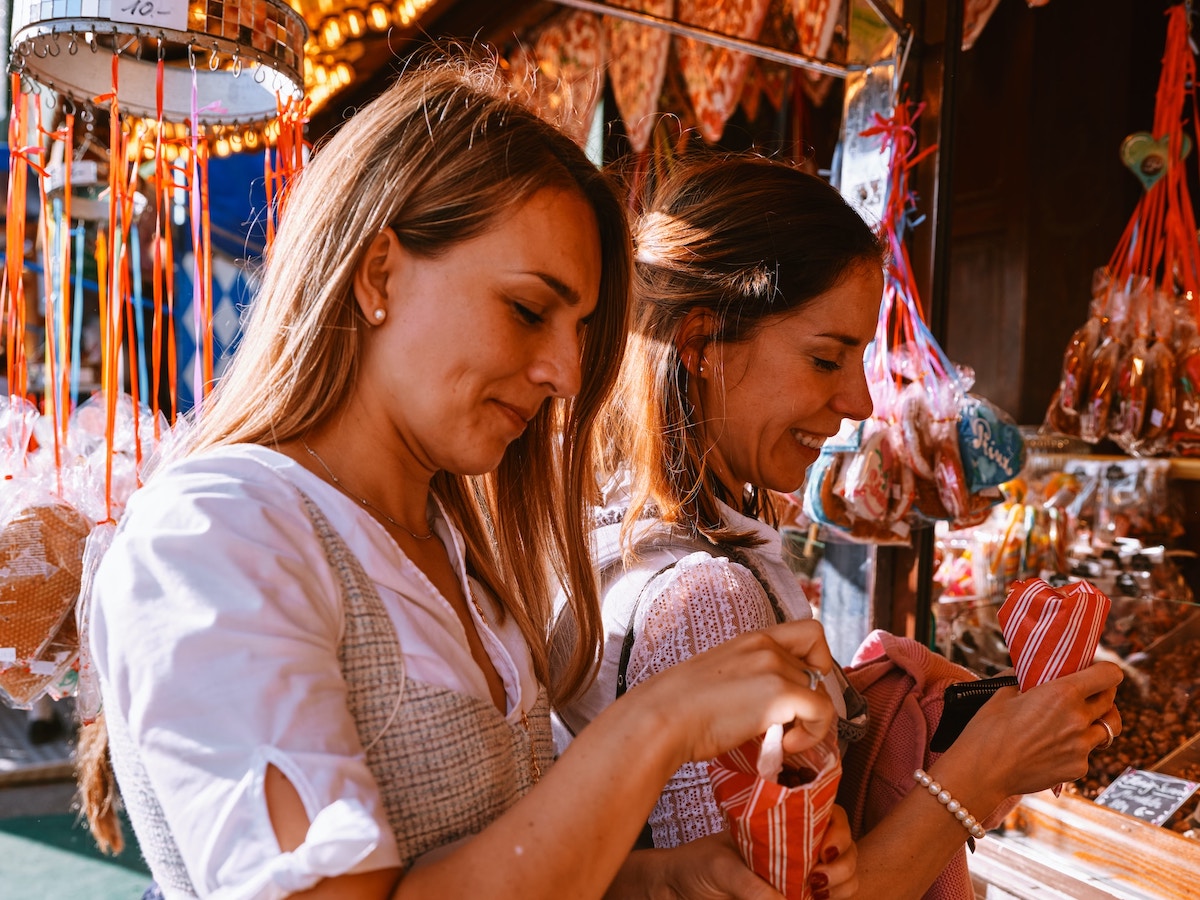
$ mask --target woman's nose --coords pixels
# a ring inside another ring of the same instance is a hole
[[[836,396],[835,411],[839,412],[843,417],[858,420],[863,420],[869,417],[873,410],[873,401],[868,386],[864,369],[860,366],[847,373],[847,383],[843,385]]]
[[[546,385],[552,396],[567,398],[576,395],[581,388],[581,348],[578,336],[572,332],[568,334],[556,334],[546,341],[534,362],[531,372],[531,379],[537,383]]]

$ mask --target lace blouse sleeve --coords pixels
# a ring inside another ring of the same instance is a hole
[[[766,628],[776,622],[767,595],[756,578],[747,568],[724,558],[699,552],[689,555],[647,586],[635,623],[635,638],[629,657],[627,683],[631,689],[649,677],[744,632]],[[656,847],[672,847],[725,829],[724,820],[709,787],[706,762],[685,764],[667,784],[650,818]]]

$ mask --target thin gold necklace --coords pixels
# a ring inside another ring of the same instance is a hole
[[[417,534],[396,520],[387,513],[366,499],[351,492],[333,472],[325,461],[309,446],[305,440],[301,439],[302,445],[309,455],[320,464],[336,487],[348,496],[382,516],[389,522],[416,540],[423,541],[429,540],[435,536],[431,526],[426,534]]]

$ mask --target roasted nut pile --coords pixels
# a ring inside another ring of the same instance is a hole
[[[1179,833],[1188,833],[1200,840],[1200,828],[1197,824],[1199,813],[1200,798],[1194,794],[1190,799],[1183,804],[1163,826]],[[1194,782],[1200,782],[1200,763],[1194,763],[1183,767],[1179,770],[1171,773],[1178,777]]]
[[[1141,668],[1149,678],[1139,679],[1128,674],[1118,690],[1116,702],[1122,717],[1123,730],[1110,749],[1094,751],[1087,776],[1073,787],[1084,797],[1093,798],[1128,767],[1150,768],[1200,731],[1200,641],[1193,641],[1148,660]],[[1197,798],[1193,795],[1166,825],[1181,833],[1194,826],[1186,820],[1197,807]],[[1188,773],[1172,772],[1190,780],[1200,780],[1200,770]]]
[[[1153,597],[1137,598],[1114,597],[1101,642],[1122,657],[1145,651],[1153,642],[1179,625],[1194,613],[1195,608],[1187,604]]]

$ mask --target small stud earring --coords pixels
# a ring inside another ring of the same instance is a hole
[[[376,323],[382,323],[386,317],[386,310],[382,308],[378,308],[373,311],[373,317]]]

